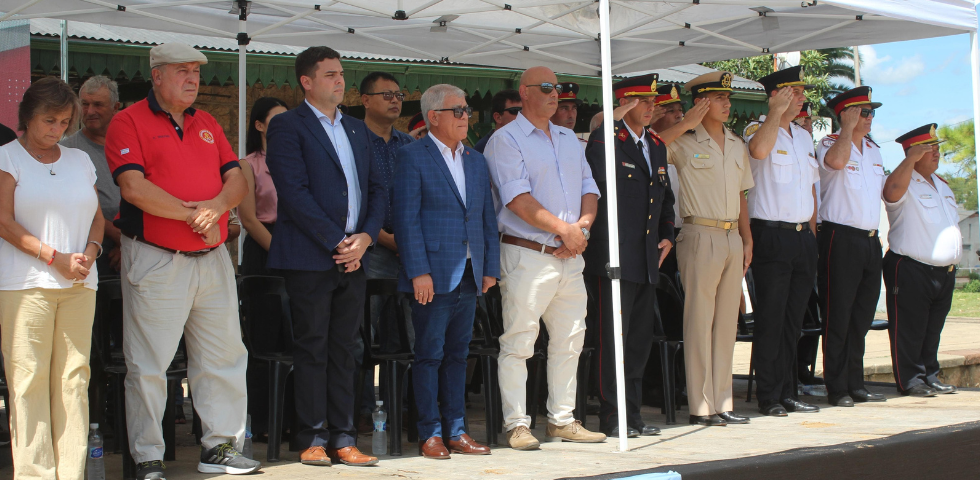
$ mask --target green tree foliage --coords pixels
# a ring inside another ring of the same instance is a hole
[[[940,145],[940,154],[942,158],[942,162],[955,166],[956,170],[954,174],[946,176],[946,180],[956,196],[956,201],[969,210],[978,210],[976,164],[976,149],[974,131],[974,120],[941,126],[937,132],[938,136],[946,141]]]

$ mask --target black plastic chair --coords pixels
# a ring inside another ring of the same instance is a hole
[[[292,354],[293,338],[290,306],[284,279],[276,276],[253,275],[241,277],[238,281],[238,292],[240,304],[240,319],[244,342],[251,358],[266,361],[269,367],[268,391],[269,391],[268,437],[267,462],[279,462],[279,454],[282,441],[282,430],[286,383],[288,376],[293,372],[293,358]]]
[[[817,342],[823,334],[823,326],[820,313],[819,302],[819,296],[815,287],[811,293],[801,330],[800,338],[809,337],[817,337]],[[815,378],[816,360],[818,348],[814,348],[812,354],[809,359],[809,373],[811,378]],[[795,382],[798,381],[799,367],[793,370],[796,374]]]
[[[125,406],[125,390],[124,383],[127,371],[123,349],[123,318],[121,281],[117,278],[100,280],[96,298],[95,318],[93,328],[93,346],[99,356],[108,379],[108,387],[113,393],[113,407],[115,451],[123,453],[123,478],[128,480],[135,477],[135,464],[129,447]],[[171,461],[175,459],[175,427],[176,405],[172,394],[175,384],[185,378],[187,369],[186,353],[179,347],[171,364],[166,373],[168,397],[162,424],[165,446],[164,461]]]
[[[756,302],[754,278],[752,269],[750,266],[745,275],[745,280],[749,296],[747,303],[753,306],[753,313],[745,313],[739,312],[738,317],[738,324],[736,338],[736,342],[749,342],[753,344],[753,348],[750,351],[750,359],[749,372],[747,376],[748,386],[748,390],[746,402],[751,402],[754,379],[754,336],[755,308]]]
[[[499,354],[499,335],[503,332],[496,330],[495,323],[490,317],[499,311],[499,289],[496,290],[496,299],[489,299],[494,289],[478,298],[476,314],[474,321],[474,334],[469,347],[469,357],[479,359],[482,376],[485,413],[486,435],[486,441],[489,446],[497,446],[499,429],[497,425],[501,423],[502,417],[499,396],[499,386],[496,361]],[[496,303],[493,307],[489,305]]]
[[[661,273],[656,287],[657,297],[656,310],[665,335],[656,340],[660,353],[662,382],[664,394],[664,405],[661,412],[665,414],[667,424],[672,425],[676,423],[677,402],[675,401],[676,381],[676,356],[683,347],[683,300],[678,289],[666,274]]]

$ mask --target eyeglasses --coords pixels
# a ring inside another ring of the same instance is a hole
[[[511,107],[503,109],[496,113],[503,113],[505,112],[515,116],[522,111],[522,107],[517,106],[519,107]]]
[[[545,83],[530,85],[525,85],[528,87],[533,87],[535,86],[541,89],[542,93],[549,94],[554,90],[561,94],[563,90],[562,86],[559,84],[554,84],[546,82]]]
[[[382,95],[382,98],[386,101],[390,101],[394,98],[396,98],[400,101],[404,101],[406,94],[399,92],[392,92],[388,91],[384,92],[367,93],[363,95],[373,96],[374,95]]]
[[[473,111],[472,107],[468,106],[463,107],[457,106],[456,107],[440,109],[434,109],[433,111],[439,112],[444,111],[452,111],[455,118],[459,119],[462,118],[464,113],[468,117],[472,116]]]
[[[862,108],[861,111],[860,116],[863,118],[874,118],[875,114],[875,110],[874,109],[866,108]]]

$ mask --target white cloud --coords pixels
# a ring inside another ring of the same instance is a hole
[[[925,72],[925,65],[920,54],[910,57],[905,57],[895,62],[889,54],[879,58],[877,51],[871,46],[861,46],[859,49],[862,59],[861,74],[863,83],[871,85],[878,84],[895,84],[906,83]]]

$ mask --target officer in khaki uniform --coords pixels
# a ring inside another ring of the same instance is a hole
[[[890,225],[888,236],[890,250],[884,255],[883,265],[893,369],[898,391],[903,395],[930,397],[940,393],[954,393],[956,387],[939,382],[938,350],[946,316],[950,310],[955,280],[955,267],[962,255],[962,237],[954,194],[944,180],[935,174],[939,160],[936,124],[932,123],[915,129],[897,138],[906,153],[906,159],[887,177],[882,195]]]
[[[754,185],[746,146],[743,140],[724,126],[729,117],[732,74],[728,72],[712,72],[691,80],[684,87],[693,95],[695,104],[680,124],[660,134],[668,144],[668,159],[677,169],[681,188],[685,193],[680,198],[680,211],[684,224],[676,240],[677,256],[685,294],[684,317],[684,346],[691,425],[720,426],[732,423],[748,423],[748,419],[733,413],[731,372],[742,278],[751,260],[752,244],[744,192]]]

